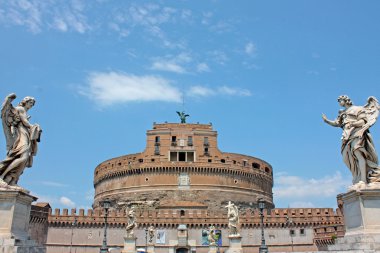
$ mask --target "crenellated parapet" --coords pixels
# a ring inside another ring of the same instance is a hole
[[[156,227],[169,228],[175,228],[180,224],[186,224],[188,228],[201,228],[213,225],[219,228],[228,228],[227,212],[219,212],[201,209],[187,210],[168,209],[158,210],[137,210],[136,213],[137,222],[139,227],[147,227],[152,225]],[[284,227],[311,227],[315,228],[326,227],[339,227],[341,230],[343,226],[343,217],[339,210],[334,211],[332,208],[289,208],[285,209],[274,209],[264,212],[264,225],[269,228]],[[70,211],[67,209],[55,209],[55,212],[50,211],[48,218],[49,226],[58,227],[71,227],[74,221],[76,221],[76,226],[81,227],[99,227],[104,226],[104,213],[101,209],[89,210],[86,212],[81,208],[77,213],[75,208]],[[249,209],[240,215],[240,224],[242,228],[260,228],[260,215],[258,209]],[[108,214],[108,222],[111,227],[124,227],[127,221],[126,215],[124,210],[119,210],[111,209]]]

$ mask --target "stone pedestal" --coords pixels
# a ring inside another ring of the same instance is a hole
[[[380,189],[372,189],[368,187],[364,189],[354,190],[344,194],[342,194],[344,219],[345,219],[346,232],[344,237],[337,240],[335,245],[328,246],[329,251],[350,252],[380,252]]]
[[[150,253],[154,253],[155,252],[154,245],[148,245],[147,248],[147,252]]]
[[[12,253],[27,252],[34,253],[46,251],[44,247],[37,246],[33,240],[30,240],[28,232],[31,206],[31,203],[37,199],[37,198],[29,194],[25,190],[9,189],[0,189],[0,253]]]
[[[122,253],[136,253],[136,237],[134,236],[124,236],[124,247],[122,251]]]
[[[210,244],[209,246],[209,250],[208,253],[217,253],[217,246],[215,244],[213,245]]]
[[[227,238],[229,238],[229,247],[226,251],[226,253],[241,253],[243,252],[242,248],[241,239],[242,237],[240,235],[232,236],[231,235]]]

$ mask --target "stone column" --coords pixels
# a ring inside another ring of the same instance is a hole
[[[123,248],[122,253],[136,253],[136,237],[134,236],[124,236],[124,250]]]
[[[380,189],[367,187],[362,189],[353,190],[341,195],[343,203],[343,212],[345,221],[346,231],[345,236],[337,240],[336,244],[328,247],[329,251],[339,250],[343,252],[345,251],[349,252],[353,250],[363,251],[364,250],[376,250],[380,249]]]
[[[38,247],[34,241],[30,239],[28,232],[31,206],[31,203],[38,199],[30,194],[25,190],[17,189],[0,189],[0,252],[14,253],[23,252],[45,252],[45,247]]]
[[[227,238],[229,238],[229,247],[226,251],[226,253],[241,253],[243,252],[242,248],[241,239],[242,237],[239,235],[231,235]]]

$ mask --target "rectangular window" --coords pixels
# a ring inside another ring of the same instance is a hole
[[[187,140],[188,146],[193,146],[193,140],[192,136],[188,136],[188,142]]]
[[[171,141],[171,146],[177,146],[176,137],[177,136],[172,136]]]
[[[204,145],[209,145],[209,142],[208,137],[204,137]]]
[[[300,231],[300,235],[305,235],[305,229],[301,228]]]
[[[177,152],[170,152],[170,161],[175,161],[176,163],[177,159]]]
[[[159,155],[160,153],[160,151],[159,146],[155,146],[155,150],[154,153],[155,155]]]
[[[291,229],[290,230],[290,236],[295,236],[295,230]]]
[[[186,152],[178,152],[178,161],[186,161]]]
[[[187,152],[187,161],[189,162],[193,162],[194,160],[194,152]]]
[[[155,138],[155,142],[158,143],[160,142],[160,136],[156,136]]]
[[[172,151],[174,152],[170,152],[170,161],[175,162],[179,161],[180,162],[193,162],[194,160],[194,152],[183,152],[185,151],[178,152]]]

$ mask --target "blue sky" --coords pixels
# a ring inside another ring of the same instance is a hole
[[[30,112],[32,123],[39,123],[44,130],[38,153],[32,168],[26,170],[19,183],[44,201],[49,201],[54,208],[87,208],[91,206],[93,195],[93,169],[101,162],[109,158],[144,151],[146,130],[151,129],[153,122],[180,122],[175,111],[184,110],[191,115],[189,122],[211,123],[219,133],[219,146],[221,150],[260,157],[272,164],[275,173],[274,198],[277,207],[336,207],[336,194],[345,191],[352,179],[340,156],[340,130],[322,123],[321,114],[325,113],[330,118],[335,118],[339,109],[336,99],[339,95],[348,94],[357,105],[363,105],[371,94],[379,98],[380,70],[380,3],[376,1],[131,1],[100,0],[96,1],[66,1],[0,0],[0,95],[4,97],[14,91],[18,96],[17,101],[27,95],[34,96],[37,102]],[[380,146],[380,129],[378,124],[371,127],[375,143]],[[5,157],[5,139],[0,135],[0,154]]]

